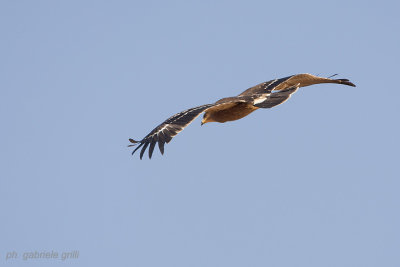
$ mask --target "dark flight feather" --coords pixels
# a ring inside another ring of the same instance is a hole
[[[273,107],[281,104],[288,100],[292,94],[296,92],[300,85],[296,85],[280,91],[274,91],[269,94],[266,96],[264,101],[256,104],[253,105],[260,108],[271,108]]]

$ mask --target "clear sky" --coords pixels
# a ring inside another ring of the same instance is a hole
[[[341,266],[400,266],[399,117],[400,5],[397,1],[196,1],[8,1],[0,2],[0,116],[1,120],[0,157],[0,266],[135,266],[140,267],[269,266]],[[257,83],[298,73],[309,73],[327,76],[337,73],[357,84],[356,88],[329,84],[302,88],[286,103],[270,110],[260,110],[241,120],[224,124],[210,123],[201,127],[199,118],[166,145],[164,157],[156,150],[151,161],[130,155],[128,138],[140,139],[166,118],[187,108],[213,102],[223,97],[234,96]],[[25,253],[36,252],[58,252],[58,259],[23,259]],[[78,250],[79,257],[62,261],[61,253]]]

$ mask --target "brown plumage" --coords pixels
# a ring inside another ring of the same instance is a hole
[[[342,84],[355,87],[355,85],[346,79],[333,79],[320,77],[309,74],[299,74],[273,80],[259,84],[246,90],[237,96],[233,97],[223,98],[212,104],[208,104],[189,109],[176,114],[169,118],[154,129],[140,141],[129,139],[133,146],[138,145],[132,153],[133,155],[141,146],[140,158],[141,160],[147,147],[149,146],[149,157],[150,159],[157,142],[162,155],[164,152],[164,144],[170,142],[174,136],[180,132],[198,116],[204,111],[204,115],[201,124],[212,122],[218,122],[223,123],[240,119],[248,115],[259,108],[270,108],[283,103],[300,87],[323,83],[331,83]]]

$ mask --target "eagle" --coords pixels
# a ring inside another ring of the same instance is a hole
[[[330,79],[337,74],[326,78],[308,74],[298,74],[261,83],[246,90],[237,96],[231,97],[223,98],[211,104],[207,104],[191,108],[183,111],[172,116],[156,127],[140,141],[129,139],[132,144],[127,147],[138,146],[133,150],[132,155],[139,149],[142,148],[140,152],[140,160],[149,146],[148,155],[150,160],[157,142],[161,154],[164,154],[164,144],[169,142],[180,132],[202,113],[204,113],[201,125],[211,122],[216,122],[223,123],[240,119],[260,108],[271,108],[281,104],[288,100],[292,94],[296,92],[298,88],[323,83],[333,83],[346,85],[355,87],[355,85],[347,79]]]

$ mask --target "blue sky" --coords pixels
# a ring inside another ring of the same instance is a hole
[[[1,266],[179,266],[400,266],[399,160],[399,89],[397,84],[400,58],[399,5],[396,1],[365,2],[340,0],[335,2],[314,1],[2,1],[0,5],[0,104],[1,130],[0,207],[3,215],[0,224]],[[223,124],[211,123],[201,127],[199,118],[169,143],[163,157],[157,150],[151,160],[131,157],[127,138],[140,139],[166,118],[187,108],[213,102],[223,97],[233,96],[260,82],[304,72],[326,76],[337,73],[357,84],[356,88],[334,85],[318,85],[301,89],[286,103],[270,110],[260,110],[241,120]],[[59,259],[23,259],[23,253],[56,251],[60,253],[79,250],[79,258],[63,261]],[[17,252],[17,258],[6,259],[8,252]]]

